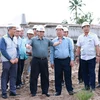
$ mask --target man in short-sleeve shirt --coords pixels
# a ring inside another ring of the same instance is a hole
[[[98,62],[99,58],[99,45],[98,47],[99,43],[98,38],[96,34],[90,32],[90,26],[88,22],[84,22],[82,25],[82,28],[84,33],[82,34],[78,37],[77,46],[76,57],[78,58],[80,54],[81,56],[81,63],[82,71],[83,79],[85,87],[86,90],[91,89],[91,90],[95,90],[95,71],[96,59]]]

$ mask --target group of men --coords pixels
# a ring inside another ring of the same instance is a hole
[[[66,88],[70,96],[74,94],[72,84],[71,73],[71,69],[74,65],[74,61],[76,57],[76,59],[77,63],[79,60],[79,55],[80,57],[81,67],[83,80],[84,82],[85,89],[88,90],[94,91],[95,89],[95,69],[96,61],[100,63],[100,61],[99,40],[96,34],[90,32],[90,27],[89,23],[85,22],[82,24],[83,34],[78,37],[77,46],[75,58],[74,59],[74,44],[72,39],[68,37],[68,28],[61,25],[57,25],[55,30],[56,30],[57,37],[54,39],[52,41],[45,37],[44,32],[45,34],[45,27],[41,25],[35,26],[34,25],[33,30],[31,29],[30,28],[27,32],[27,38],[26,40],[23,36],[23,30],[17,29],[16,26],[12,25],[8,26],[8,33],[2,37],[1,43],[2,45],[1,49],[2,57],[1,55],[2,61],[2,69],[1,82],[2,98],[7,98],[7,85],[10,80],[10,96],[17,96],[16,89],[20,89],[24,82],[25,85],[26,80],[26,76],[28,73],[28,69],[30,65],[31,72],[30,70],[30,82],[29,80],[30,86],[30,91],[32,96],[36,96],[37,92],[37,86],[39,74],[40,73],[42,94],[46,95],[48,97],[51,95],[48,93],[49,87],[49,80],[48,59],[48,47],[50,47],[50,62],[51,66],[54,70],[55,80],[55,92],[56,90],[55,96],[57,96],[61,95],[63,76],[65,82]],[[99,84],[100,82],[100,74],[99,76]],[[22,72],[23,74],[23,82],[22,79]],[[100,67],[99,69],[99,75],[100,73]],[[100,88],[100,83],[99,86]]]

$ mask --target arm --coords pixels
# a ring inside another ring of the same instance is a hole
[[[6,43],[3,37],[1,40],[2,47],[1,45],[1,52],[4,57],[10,61],[11,59],[11,58],[7,52],[6,49]]]
[[[69,39],[69,50],[71,61],[70,62],[70,66],[73,67],[74,65],[74,51],[73,50],[72,43]]]
[[[71,41],[69,39],[69,51],[71,59],[72,62],[74,59],[74,53]]]
[[[52,45],[50,48],[50,60],[51,66],[53,69],[54,65],[54,47]]]
[[[62,40],[60,40],[56,42],[53,43],[50,39],[49,41],[49,46],[56,46],[60,44],[61,44]]]

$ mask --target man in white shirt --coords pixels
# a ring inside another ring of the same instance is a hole
[[[84,22],[82,25],[82,28],[84,33],[79,36],[78,38],[77,45],[76,57],[78,60],[79,55],[81,55],[81,59],[82,73],[84,84],[86,90],[87,90],[91,89],[89,90],[93,91],[95,90],[95,69],[96,61],[99,62],[99,56],[100,58],[99,51],[99,42],[98,38],[96,34],[90,32],[90,24],[88,22]]]
[[[98,75],[98,83],[97,88],[100,88],[100,58],[99,60],[99,64]],[[99,42],[99,54],[100,52],[100,40]]]

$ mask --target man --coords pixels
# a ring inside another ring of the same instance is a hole
[[[28,73],[28,69],[29,69],[32,58],[32,48],[30,49],[26,49],[26,53],[28,57],[25,61],[23,75],[23,82],[25,85],[26,81],[27,75],[30,75]],[[26,43],[27,44],[31,45],[31,39],[32,39],[34,35],[33,30],[29,29],[27,32],[27,36]]]
[[[64,36],[70,39],[70,41],[72,42],[73,52],[74,50],[74,44],[73,40],[69,37],[68,37],[69,31],[67,27],[63,27],[64,34],[62,35]],[[63,77],[62,86],[64,86],[64,79]]]
[[[33,27],[34,37],[37,36],[37,27],[39,26],[35,25]]]
[[[99,64],[98,75],[98,84],[96,88],[100,88],[100,57],[99,60]],[[100,52],[100,40],[99,42],[99,54]]]
[[[79,66],[78,73],[78,77],[79,83],[82,83],[83,81],[81,68],[81,64],[79,60]],[[70,40],[71,40],[73,48],[73,52],[74,50],[74,45],[73,40],[69,37],[68,36],[69,32],[68,28],[66,27],[64,27],[64,36],[68,37]]]
[[[56,30],[57,34],[57,38],[53,39],[53,43],[58,41],[60,40],[62,41],[61,44],[57,45],[59,46],[51,47],[50,53],[50,57],[51,67],[54,68],[55,72],[55,86],[56,92],[55,96],[57,96],[61,95],[62,88],[62,84],[61,86],[63,71],[64,73],[65,83],[67,90],[69,94],[69,95],[73,95],[73,91],[71,77],[71,67],[69,66],[73,66],[74,62],[73,63],[74,57],[74,52],[73,54],[72,44],[69,38],[64,37],[63,34],[63,26],[61,25],[57,25]]]
[[[74,43],[72,39],[68,36],[69,32],[68,28],[67,27],[63,27],[64,32],[64,36],[68,38],[69,38],[72,43],[73,51],[74,49]]]
[[[23,35],[23,30],[21,28],[17,28],[15,35],[17,38],[18,43],[19,55],[18,65],[17,74],[16,87],[18,89],[20,89],[21,88],[23,84],[21,78],[22,80],[22,75],[24,67],[24,62],[27,58],[26,51],[25,43],[25,39],[23,37],[24,33]],[[20,38],[20,36],[21,36],[21,37]]]
[[[99,52],[99,45],[98,47],[99,43],[98,38],[96,34],[90,32],[90,24],[88,22],[84,22],[82,25],[82,28],[84,33],[78,37],[77,46],[77,48],[76,55],[77,61],[80,54],[81,56],[81,61],[82,73],[84,84],[86,90],[94,91],[95,89],[95,70],[96,60],[98,63],[99,59],[99,55],[100,57]]]
[[[19,58],[17,43],[16,45],[16,41],[13,41],[17,39],[14,39],[14,35],[16,31],[16,26],[12,24],[11,23],[8,27],[8,33],[2,37],[1,44],[2,44],[1,49],[2,57],[1,55],[2,61],[2,67],[3,67],[2,69],[1,82],[2,98],[6,99],[7,97],[7,93],[6,88],[7,90],[7,84],[9,80],[10,82],[10,96],[16,96],[16,84],[17,70],[18,56]]]
[[[42,94],[46,95],[47,97],[51,96],[48,94],[49,83],[49,79],[48,64],[48,59],[47,61],[48,53],[48,47],[50,46],[54,46],[52,45],[56,46],[56,43],[53,44],[50,40],[44,37],[45,28],[41,25],[40,24],[37,28],[37,32],[38,36],[33,38],[32,41],[32,45],[31,43],[32,49],[32,56],[33,56],[31,64],[31,68],[30,81],[30,89],[32,96],[36,96],[37,88],[37,82],[39,74],[40,72],[41,76],[40,76],[41,78],[41,82]],[[62,42],[57,42],[57,45],[61,43]]]

